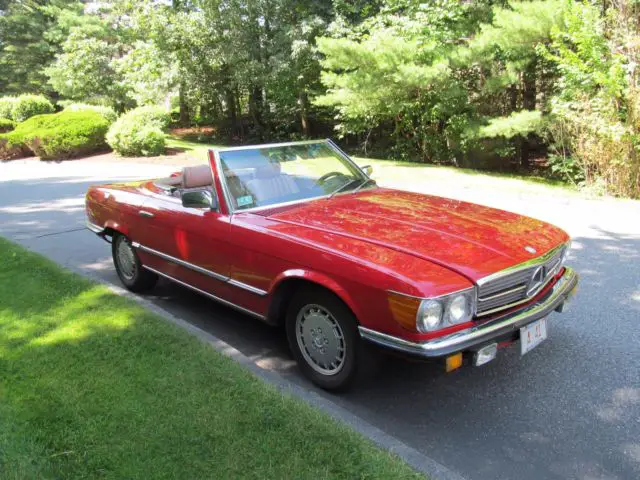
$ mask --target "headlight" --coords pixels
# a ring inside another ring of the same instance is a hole
[[[467,322],[471,320],[473,316],[475,301],[475,289],[470,289],[463,292],[459,292],[449,295],[439,297],[435,299],[427,299],[422,301],[418,310],[416,321],[416,326],[418,331],[424,333]]]
[[[426,300],[421,303],[418,313],[417,324],[417,329],[422,332],[426,332],[438,329],[442,320],[443,310],[443,306],[441,302],[437,300]]]

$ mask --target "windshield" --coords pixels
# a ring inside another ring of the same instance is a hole
[[[274,205],[286,202],[316,198],[338,192],[350,191],[362,186],[368,179],[349,159],[342,155],[330,144],[325,141],[315,143],[295,144],[258,148],[221,150],[219,154],[222,170],[222,176],[226,184],[233,210],[239,210]]]

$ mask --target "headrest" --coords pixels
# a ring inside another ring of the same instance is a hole
[[[183,188],[194,188],[213,185],[213,177],[210,165],[196,165],[198,166],[184,167],[182,170],[182,182]]]
[[[257,167],[255,174],[256,178],[261,179],[266,179],[275,177],[280,175],[281,171],[281,167],[279,163],[268,163],[268,164]]]

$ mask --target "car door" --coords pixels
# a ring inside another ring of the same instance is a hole
[[[138,213],[140,226],[137,237],[133,239],[137,247],[143,263],[160,273],[207,292],[215,294],[225,294],[229,270],[229,259],[230,249],[226,239],[230,225],[229,216],[209,208],[185,208],[179,197],[152,190]]]

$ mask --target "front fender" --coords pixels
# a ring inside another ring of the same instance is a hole
[[[320,285],[337,295],[352,311],[359,318],[359,309],[357,303],[349,293],[347,289],[342,286],[339,282],[325,274],[307,269],[290,269],[280,274],[274,279],[269,288],[269,294],[273,294],[284,281],[295,279],[303,280]]]

